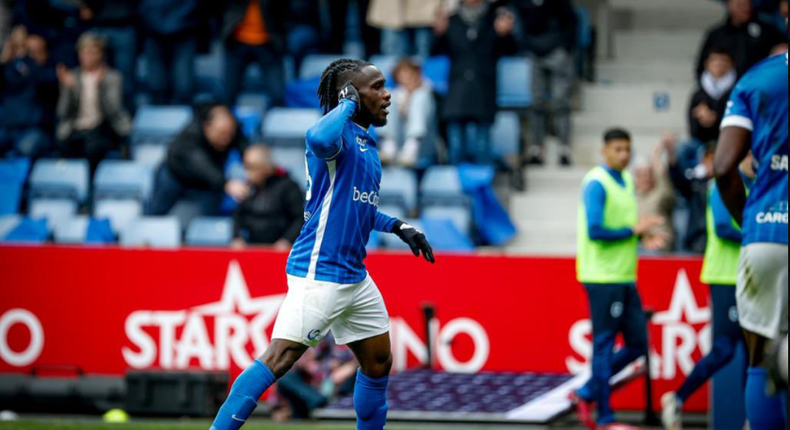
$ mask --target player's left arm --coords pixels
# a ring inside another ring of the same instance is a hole
[[[741,82],[733,92],[726,115],[722,123],[722,129],[714,160],[714,173],[717,185],[723,201],[732,216],[739,225],[743,225],[743,212],[746,205],[747,197],[745,187],[739,169],[739,165],[747,156],[751,148],[752,136],[754,127],[747,92]]]
[[[389,216],[381,212],[377,212],[374,227],[376,231],[395,234],[405,243],[409,246],[414,255],[418,257],[422,254],[425,259],[432,264],[435,263],[435,257],[432,248],[423,232],[404,222]]]

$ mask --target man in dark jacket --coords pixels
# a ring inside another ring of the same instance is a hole
[[[250,196],[240,203],[234,217],[234,246],[240,248],[247,244],[272,245],[279,249],[290,249],[300,233],[304,220],[304,194],[296,183],[274,165],[269,148],[261,145],[248,148],[244,156],[244,163],[248,182],[252,188]]]
[[[450,163],[455,164],[470,161],[476,164],[487,165],[493,161],[490,145],[491,128],[497,112],[497,65],[499,58],[513,48],[514,43],[511,36],[515,23],[514,15],[484,0],[464,0],[455,14],[449,16],[440,10],[435,26],[436,41],[434,48],[435,53],[449,55],[451,62],[449,89],[441,113],[444,120],[448,121],[448,142]]]
[[[714,48],[708,55],[698,91],[693,95],[689,112],[690,135],[700,144],[718,141],[721,123],[724,115],[731,91],[737,81],[737,74],[731,54],[724,48]]]
[[[553,118],[555,131],[561,143],[561,164],[567,166],[571,164],[571,107],[570,102],[575,78],[574,65],[574,53],[577,43],[578,19],[571,0],[512,0],[512,5],[518,13],[522,25],[517,33],[520,49],[528,55],[532,62],[532,86],[533,106],[530,112],[531,145],[529,149],[529,161],[535,164],[542,164],[547,121],[549,117]]]
[[[148,211],[150,215],[159,216],[168,214],[178,201],[186,199],[197,204],[201,215],[210,216],[218,214],[225,193],[238,202],[242,201],[248,196],[249,190],[244,182],[236,180],[227,180],[225,173],[225,167],[231,149],[243,147],[245,143],[235,118],[227,107],[215,105],[205,108],[205,113],[199,112],[198,117],[192,124],[188,125],[170,145],[166,161],[157,173],[152,200]]]
[[[157,104],[176,104],[187,105],[192,103],[195,84],[195,75],[194,62],[198,48],[198,30],[201,24],[201,12],[202,0],[141,0],[139,10],[142,27],[146,37],[146,49],[148,64],[148,81],[153,102]]]
[[[34,158],[41,155],[50,148],[54,132],[55,114],[58,96],[58,83],[54,65],[49,59],[45,40],[41,36],[27,35],[20,29],[15,30],[15,35],[7,41],[0,60],[0,155],[10,150],[26,157]]]
[[[768,57],[776,47],[786,43],[784,36],[775,26],[758,21],[751,0],[727,0],[728,17],[725,23],[712,29],[708,34],[699,56],[697,71],[698,77],[703,74],[706,60],[710,51],[717,47],[723,47],[730,51],[734,59],[738,76],[743,76],[752,66]]]
[[[277,0],[231,0],[225,12],[223,25],[222,36],[225,43],[225,73],[226,101],[231,105],[235,104],[241,89],[247,66],[256,61],[263,70],[266,94],[271,98],[274,105],[281,105],[283,100],[284,75],[283,60],[285,48],[285,21],[287,17],[288,2]]]

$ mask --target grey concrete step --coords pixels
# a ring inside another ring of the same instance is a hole
[[[672,31],[658,30],[648,31],[644,30],[624,31],[619,31],[614,34],[615,58],[631,60],[645,60],[664,59],[669,61],[678,60],[695,61],[702,44],[704,36],[704,29],[698,30],[684,30]]]
[[[638,61],[634,60],[617,60],[613,61],[601,61],[596,66],[596,73],[598,82],[605,83],[630,84],[654,84],[658,83],[675,84],[687,84],[694,80],[694,66],[687,61],[670,62],[657,60]]]

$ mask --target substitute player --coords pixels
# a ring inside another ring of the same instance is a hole
[[[580,420],[590,428],[610,429],[629,428],[624,425],[615,423],[615,416],[610,404],[610,379],[635,360],[647,354],[646,318],[636,285],[639,237],[664,221],[661,217],[638,218],[637,204],[633,177],[626,169],[630,163],[632,143],[629,133],[623,130],[615,129],[606,133],[603,151],[604,164],[593,169],[584,179],[582,203],[579,210],[577,276],[588,292],[593,329],[592,379],[574,395]],[[615,340],[621,332],[625,340],[625,347],[615,353]],[[598,402],[597,425],[591,418],[591,405]]]
[[[391,96],[385,87],[385,77],[373,64],[354,60],[338,60],[323,72],[318,94],[326,115],[308,131],[306,157],[308,180],[304,227],[292,250],[287,266],[289,290],[275,324],[272,343],[265,354],[239,376],[210,430],[235,430],[240,428],[251,414],[263,393],[290,369],[309,347],[317,346],[331,330],[337,344],[348,344],[360,363],[354,395],[354,404],[357,415],[357,430],[380,430],[384,428],[388,407],[386,396],[391,363],[388,313],[379,290],[369,275],[364,264],[365,248],[372,230],[396,234],[409,245],[415,256],[423,255],[429,262],[434,263],[433,252],[424,235],[413,227],[378,211],[379,193],[382,171],[376,143],[369,133],[369,127],[386,125]]]
[[[702,282],[710,286],[713,317],[713,347],[711,353],[700,361],[676,393],[668,392],[662,398],[662,420],[665,428],[671,430],[681,430],[683,404],[721,369],[732,361],[735,356],[738,345],[743,342],[743,333],[738,321],[738,315],[736,301],[736,288],[741,245],[743,238],[741,229],[725,206],[715,181],[711,181],[708,198],[707,219],[707,245],[701,278]],[[747,157],[741,164],[741,170],[745,182],[750,184],[754,176],[751,157]]]
[[[779,341],[787,334],[788,326],[788,54],[767,59],[754,67],[740,80],[733,91],[722,126],[722,131],[714,162],[717,183],[727,207],[743,229],[743,237],[737,289],[737,301],[741,325],[745,331],[750,360],[750,366],[746,392],[747,415],[753,430],[787,429],[787,391],[782,396],[769,396],[767,388],[767,371],[765,367],[765,351],[768,344]],[[747,199],[737,167],[751,149],[757,168],[756,179]]]

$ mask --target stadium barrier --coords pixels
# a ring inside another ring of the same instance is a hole
[[[235,376],[268,346],[272,325],[287,289],[284,268],[288,254],[262,250],[239,252],[220,250],[188,250],[166,251],[101,248],[17,247],[0,247],[0,373],[24,373],[37,366],[63,365],[76,366],[90,374],[121,375],[130,370],[183,370],[228,371]],[[381,254],[369,256],[368,269],[384,294],[391,316],[395,370],[416,369],[428,362],[428,350],[432,351],[437,370],[460,373],[497,372],[580,373],[586,369],[592,348],[585,293],[575,280],[575,261],[569,258],[440,255],[435,267],[405,254]],[[640,269],[640,288],[646,307],[656,310],[651,329],[655,405],[666,390],[675,389],[694,364],[711,347],[707,288],[698,282],[701,260],[668,258],[643,260]],[[637,410],[644,409],[643,383],[636,383],[616,395],[614,405],[619,408]],[[426,346],[422,304],[435,305],[434,345]],[[707,390],[702,391],[687,405],[691,411],[708,411]]]

